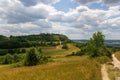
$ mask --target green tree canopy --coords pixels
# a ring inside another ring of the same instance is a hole
[[[88,45],[90,42],[90,45],[96,47],[97,48],[101,48],[105,47],[105,36],[101,33],[103,32],[95,32],[88,42]]]
[[[40,62],[39,61],[38,55],[35,49],[34,48],[30,50],[26,55],[24,63],[25,66],[31,66],[36,65]]]
[[[92,37],[88,40],[85,46],[81,47],[81,49],[80,54],[84,54],[82,53],[87,54],[91,57],[105,56],[111,57],[111,53],[109,49],[108,50],[105,44],[105,36],[101,33],[103,32],[95,32]]]

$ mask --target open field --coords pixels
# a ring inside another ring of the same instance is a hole
[[[74,46],[75,45],[69,44],[68,43],[69,49],[70,50],[64,50],[59,48],[51,47],[45,47],[41,49],[45,50],[43,52],[44,55],[48,55],[52,56],[53,62],[48,62],[50,63],[35,66],[27,67],[22,67],[14,68],[10,66],[12,65],[1,65],[0,68],[0,80],[102,80],[101,77],[101,67],[99,63],[94,60],[90,59],[86,56],[81,56],[83,57],[77,56],[65,57],[65,55],[66,55],[79,50],[79,49]],[[58,47],[60,47],[59,45]]]
[[[41,65],[29,67],[12,68],[8,67],[9,66],[3,67],[1,65],[0,72],[1,72],[0,76],[0,80],[101,80],[100,66],[99,63],[98,63],[94,60],[90,60],[86,57],[66,57],[62,58],[58,58],[58,59],[56,58],[54,62],[49,63]]]
[[[56,57],[63,56],[70,54],[73,52],[75,52],[79,50],[80,49],[76,47],[72,44],[68,44],[69,49],[68,50],[62,49],[61,50],[61,46],[53,47],[41,47],[43,51],[43,55],[48,56]]]
[[[62,49],[62,45],[54,46],[56,47],[50,47],[48,46],[42,47],[41,46],[39,47],[36,48],[41,48],[42,50],[42,54],[45,56],[57,57],[61,56],[65,56],[72,53],[73,52],[79,51],[80,49],[76,47],[72,44],[67,44],[69,48],[68,50],[64,49]],[[32,47],[30,48],[26,48],[27,52],[28,51],[32,48],[34,48]]]

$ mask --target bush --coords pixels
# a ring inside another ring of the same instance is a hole
[[[6,54],[8,55],[3,56],[3,60],[2,64],[9,64],[13,63],[13,58],[11,54]]]
[[[26,53],[26,49],[22,49],[21,52],[22,53]]]
[[[77,57],[78,56],[81,56],[85,54],[84,52],[80,51],[76,52]]]
[[[41,54],[42,53],[42,49],[40,48],[39,47],[38,52]]]
[[[16,54],[14,54],[13,57],[13,61],[14,63],[19,62],[19,56]]]
[[[37,65],[39,62],[39,58],[37,53],[35,49],[34,48],[30,50],[26,55],[24,63],[25,66],[30,66]]]
[[[23,65],[23,62],[22,61],[11,65],[13,68],[20,67],[24,66]]]
[[[0,64],[3,64],[4,60],[4,56],[0,56]]]
[[[95,48],[97,47],[92,46],[90,48],[89,46],[88,52],[89,50],[88,54],[90,58],[94,58],[100,56],[100,52],[99,49]]]
[[[62,49],[68,49],[67,43],[66,45],[65,43],[62,47]]]
[[[17,63],[23,61],[24,57],[24,55],[22,54],[18,54],[10,55],[12,54],[7,54],[3,56],[0,56],[0,64],[8,64]]]

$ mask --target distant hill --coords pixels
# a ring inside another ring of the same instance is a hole
[[[105,42],[107,46],[107,47],[112,48],[120,48],[120,40],[105,40]],[[87,42],[87,40],[74,40],[72,41],[79,42]]]
[[[10,36],[11,41],[12,40],[16,39],[17,40],[21,40],[19,41],[23,40],[23,42],[26,41],[64,41],[69,40],[68,37],[62,34],[50,34],[46,33],[48,34],[43,33],[41,34],[36,35],[38,34],[35,35],[31,35],[19,36]]]
[[[13,36],[7,37],[1,35],[0,38],[0,49],[5,49],[20,48],[24,47],[39,46],[43,46],[52,45],[56,45],[58,44],[53,42],[57,42],[59,41],[63,42],[67,42],[71,40],[69,39],[68,38],[68,37],[62,34],[51,34],[45,33],[47,34],[43,33],[42,34],[32,35],[17,36]]]

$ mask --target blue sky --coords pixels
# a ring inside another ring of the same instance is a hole
[[[70,10],[68,9],[75,9],[78,5],[78,4],[69,0],[61,0],[61,1],[53,5],[56,9],[60,11],[67,12]]]
[[[68,9],[74,9],[81,4],[78,3],[70,0],[60,0],[59,2],[53,5],[56,9],[60,11],[67,12],[70,10]],[[109,7],[101,3],[97,3],[93,2],[95,3],[85,5],[87,6],[91,9],[95,9],[108,10]]]
[[[93,3],[87,6],[92,9],[99,9],[104,10],[108,10],[110,8],[108,6],[104,5],[101,3]]]
[[[94,32],[99,31],[103,32],[103,33],[106,37],[106,39],[120,39],[120,31],[119,33],[120,27],[120,0],[0,0],[0,15],[1,13],[0,20],[0,35],[10,36],[11,35],[15,35],[13,36],[20,35],[38,34],[41,33],[58,33],[67,35],[70,39],[88,39]]]

